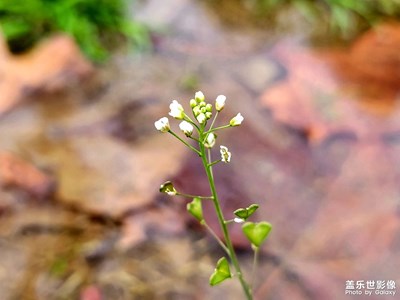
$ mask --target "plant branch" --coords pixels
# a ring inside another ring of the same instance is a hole
[[[171,130],[167,131],[183,143],[188,147],[195,152],[200,156],[202,155],[202,153],[186,142]]]

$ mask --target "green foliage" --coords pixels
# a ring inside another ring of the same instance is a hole
[[[254,246],[259,247],[264,241],[267,237],[273,226],[269,223],[264,221],[259,223],[247,222],[241,226],[243,227],[242,228],[243,232],[248,239]]]
[[[347,39],[355,36],[358,32],[371,26],[380,20],[389,18],[396,19],[400,18],[400,0],[209,0],[215,6],[228,6],[228,2],[241,6],[242,10],[248,13],[247,17],[259,24],[266,25],[279,16],[281,12],[293,11],[302,17],[315,28],[318,34],[322,33]],[[229,8],[234,4],[229,4]],[[292,17],[294,15],[288,14]]]
[[[241,219],[246,220],[258,209],[259,205],[257,204],[251,204],[249,207],[245,208],[240,208],[234,211],[234,213],[237,217]]]
[[[21,1],[9,0],[0,0],[0,26],[11,50],[15,52],[20,52],[30,48],[43,37],[55,32],[64,32],[74,37],[85,54],[94,61],[102,61],[108,57],[110,49],[123,40],[128,40],[139,46],[145,45],[147,40],[146,30],[142,25],[127,20],[125,15],[126,5],[125,0],[25,0]]]
[[[200,222],[202,222],[204,218],[203,219],[202,205],[201,200],[199,197],[195,197],[191,202],[187,204],[187,209],[189,213],[193,216]]]
[[[224,257],[223,257],[218,260],[217,265],[209,280],[209,285],[214,286],[218,284],[227,279],[232,277],[231,274],[229,264],[226,258]]]

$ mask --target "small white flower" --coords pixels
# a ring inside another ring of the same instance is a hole
[[[200,124],[204,124],[204,123],[206,120],[206,115],[204,113],[200,113],[196,118],[197,118],[197,120]]]
[[[195,99],[200,102],[200,101],[204,101],[205,99],[205,98],[204,94],[200,91],[199,91],[195,93]]]
[[[224,108],[226,99],[226,96],[222,95],[219,95],[216,99],[215,105],[216,109],[218,112],[222,110]]]
[[[184,134],[188,137],[190,137],[192,134],[194,129],[192,125],[188,122],[186,121],[182,121],[179,125],[179,127]]]
[[[204,146],[208,148],[212,148],[215,144],[216,140],[216,135],[213,133],[209,133],[204,144]]]
[[[169,121],[167,117],[163,117],[154,123],[156,129],[164,133],[169,131],[170,129]]]
[[[175,118],[176,119],[180,119],[180,120],[184,119],[185,113],[184,115],[184,110],[181,104],[179,104],[177,100],[173,100],[169,107],[170,107],[170,110],[169,115]]]
[[[229,152],[227,147],[221,145],[220,148],[221,158],[222,162],[226,163],[230,162],[231,157],[231,153]]]
[[[235,117],[230,120],[230,126],[239,126],[242,122],[244,119],[244,117],[240,114],[242,113],[238,113]]]

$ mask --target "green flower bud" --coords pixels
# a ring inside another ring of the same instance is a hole
[[[195,93],[195,98],[197,102],[201,102],[205,100],[205,98],[204,94],[200,91],[199,91]]]
[[[195,99],[191,99],[189,103],[190,103],[190,107],[193,108],[197,105],[197,103]]]
[[[161,185],[159,191],[163,193],[165,193],[171,196],[176,195],[177,193],[176,189],[174,187],[173,183],[170,181],[168,181]]]
[[[193,112],[196,117],[201,113],[201,111],[199,106],[196,106],[193,108]]]
[[[239,112],[235,117],[230,120],[230,126],[239,126],[242,122],[244,119],[243,117]]]

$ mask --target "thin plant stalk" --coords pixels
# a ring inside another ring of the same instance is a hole
[[[199,147],[201,155],[202,162],[208,178],[209,184],[213,198],[212,201],[216,212],[220,227],[221,227],[229,254],[229,256],[237,274],[239,280],[246,296],[248,300],[253,300],[252,292],[248,284],[244,278],[235,252],[233,246],[223,214],[220,204],[215,185],[213,174],[212,167],[209,163],[206,155],[206,151],[205,147],[203,143],[199,143]],[[204,132],[200,132],[200,140],[204,140],[203,139]]]
[[[259,251],[259,247],[255,247],[253,248],[254,252],[253,263],[252,269],[251,284],[251,288],[254,289],[254,287],[256,275],[258,263]]]

